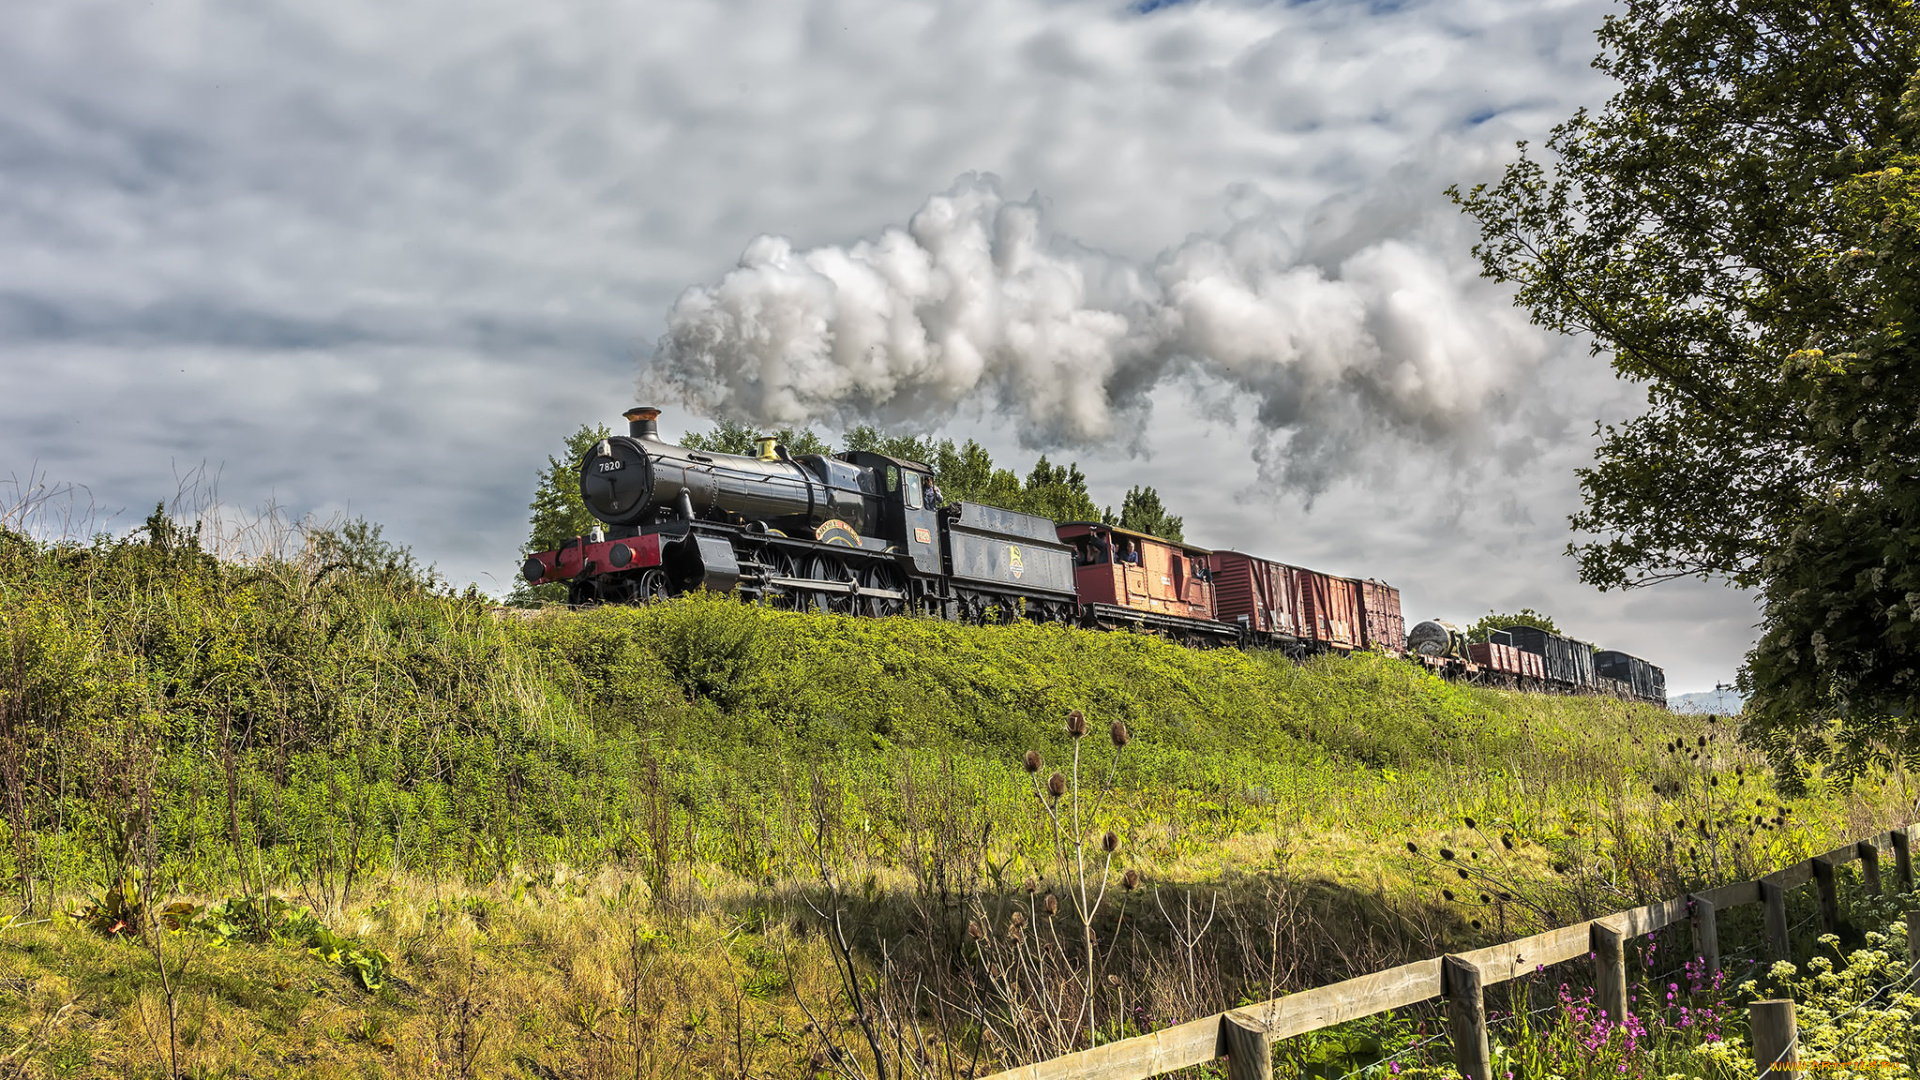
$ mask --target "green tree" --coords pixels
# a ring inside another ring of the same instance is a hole
[[[1183,542],[1183,518],[1170,515],[1164,506],[1155,488],[1137,486],[1129,489],[1123,501],[1120,513],[1115,516],[1110,507],[1102,516],[1107,524],[1156,536],[1162,539],[1177,542]]]
[[[1489,612],[1470,626],[1467,632],[1469,641],[1483,643],[1490,641],[1491,632],[1515,626],[1535,627],[1556,634],[1560,632],[1551,617],[1524,607],[1520,612],[1509,614]]]
[[[1920,764],[1920,505],[1920,350],[1908,334],[1920,305],[1920,75],[1916,75],[1903,103],[1897,151],[1885,167],[1841,185],[1839,207],[1853,242],[1836,269],[1876,312],[1879,323],[1833,351],[1808,348],[1788,360],[1804,380],[1804,409],[1815,440],[1807,456],[1843,478],[1811,497],[1783,542],[1768,558],[1762,634],[1744,672],[1742,690],[1751,696],[1749,726],[1796,783],[1810,760],[1828,759],[1847,777],[1897,756],[1911,770]]]
[[[1912,714],[1915,660],[1910,638],[1835,633],[1826,622],[1908,619],[1920,595],[1890,592],[1910,559],[1913,420],[1920,397],[1905,333],[1916,288],[1897,210],[1911,186],[1891,170],[1912,150],[1915,98],[1901,99],[1920,64],[1920,16],[1907,0],[1631,0],[1601,28],[1598,67],[1621,84],[1603,110],[1575,114],[1548,139],[1553,168],[1523,154],[1496,184],[1451,193],[1483,229],[1476,251],[1488,276],[1511,283],[1538,325],[1586,336],[1622,376],[1646,385],[1647,412],[1603,430],[1594,465],[1580,472],[1584,506],[1571,522],[1590,537],[1569,545],[1584,580],[1608,589],[1695,574],[1762,589],[1769,604],[1760,647],[1748,660],[1757,733],[1788,773],[1833,749],[1823,736],[1830,720],[1848,721],[1840,743],[1914,755],[1915,726],[1873,719]]]
[[[586,509],[579,490],[579,470],[581,462],[594,445],[611,434],[607,427],[583,425],[566,439],[562,453],[548,458],[547,466],[537,475],[535,492],[530,505],[530,534],[520,553],[522,559],[536,552],[554,550],[567,541],[585,534],[599,523]],[[525,583],[516,566],[509,601],[517,605],[565,601],[566,585],[557,582],[533,586]]]
[[[688,432],[677,441],[685,448],[707,452],[752,456],[758,454],[758,437],[762,431],[749,426],[723,420],[713,429],[705,433]],[[771,433],[779,443],[784,444],[791,455],[826,455],[832,452],[831,446],[811,430],[784,428]]]
[[[1053,464],[1042,454],[1029,474],[1021,493],[1021,504],[1017,509],[1047,517],[1056,522],[1101,520],[1100,510],[1090,498],[1086,477],[1074,462],[1062,467]]]
[[[935,461],[939,449],[931,439],[906,436],[888,436],[872,426],[860,425],[848,431],[842,441],[842,450],[876,453],[929,465]]]

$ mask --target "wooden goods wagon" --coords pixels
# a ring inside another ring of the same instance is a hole
[[[1293,569],[1284,564],[1236,551],[1215,551],[1211,557],[1214,574],[1215,619],[1240,625],[1252,643],[1272,647],[1287,647],[1305,640],[1297,582]]]

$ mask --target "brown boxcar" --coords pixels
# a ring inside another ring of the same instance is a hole
[[[1058,525],[1058,537],[1074,549],[1075,575],[1083,624],[1091,626],[1131,625],[1172,634],[1177,637],[1230,642],[1238,637],[1238,628],[1215,620],[1212,551],[1098,523],[1078,522]]]
[[[1395,654],[1404,653],[1406,646],[1406,633],[1399,590],[1383,582],[1369,579],[1360,583],[1361,599],[1364,613],[1365,643],[1367,647]]]
[[[1365,616],[1362,609],[1359,582],[1297,567],[1292,570],[1296,583],[1305,638],[1318,647],[1349,651],[1363,646],[1365,639]]]
[[[1212,556],[1215,616],[1218,621],[1241,624],[1256,643],[1283,643],[1306,640],[1300,617],[1300,603],[1293,569],[1283,564],[1235,551],[1215,551]]]

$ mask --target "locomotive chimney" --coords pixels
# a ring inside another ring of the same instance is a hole
[[[630,435],[637,439],[658,440],[657,416],[661,413],[659,409],[652,407],[636,406],[628,410],[623,414],[630,424]]]

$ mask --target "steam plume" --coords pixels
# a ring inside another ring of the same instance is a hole
[[[717,284],[689,288],[677,301],[642,386],[716,415],[765,426],[870,421],[886,425],[943,419],[968,406],[1000,407],[1016,418],[1023,441],[1036,446],[1089,446],[1130,440],[1154,387],[1207,375],[1250,401],[1260,430],[1253,450],[1268,478],[1313,494],[1385,442],[1443,445],[1471,441],[1512,404],[1502,393],[1542,356],[1540,341],[1458,256],[1443,258],[1415,238],[1368,238],[1364,232],[1393,217],[1379,205],[1321,217],[1302,253],[1268,213],[1245,216],[1220,235],[1195,235],[1144,265],[1105,254],[1048,230],[1039,200],[1009,201],[993,176],[968,175],[876,240],[798,252],[784,237],[759,236]]]

